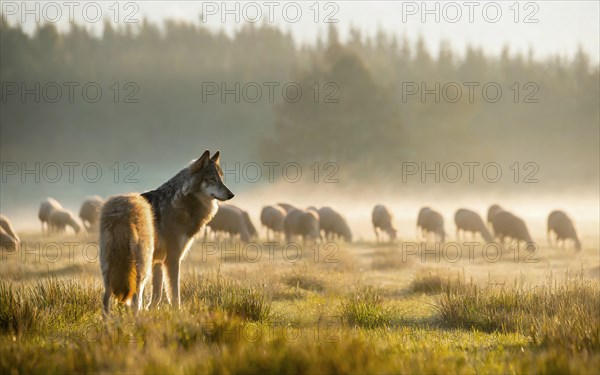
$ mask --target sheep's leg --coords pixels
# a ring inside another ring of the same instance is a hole
[[[376,237],[376,241],[378,244],[379,240],[379,234],[377,228],[378,227],[373,227]]]

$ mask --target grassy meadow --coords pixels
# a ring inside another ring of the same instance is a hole
[[[600,298],[598,238],[585,238],[583,251],[542,247],[529,261],[509,250],[493,263],[476,246],[472,260],[464,255],[451,263],[429,245],[425,261],[403,242],[383,243],[365,242],[290,246],[257,244],[207,244],[198,239],[183,262],[182,307],[178,312],[163,302],[158,309],[146,310],[135,316],[125,308],[114,305],[110,319],[104,321],[101,314],[102,290],[95,235],[48,236],[23,232],[21,250],[3,250],[0,277],[0,374],[42,373],[478,373],[592,373],[600,367]]]

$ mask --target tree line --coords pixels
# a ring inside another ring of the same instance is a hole
[[[430,53],[422,39],[413,41],[381,31],[374,36],[366,36],[354,28],[343,42],[333,26],[313,44],[298,45],[290,33],[269,25],[246,25],[231,35],[192,23],[168,21],[161,25],[145,21],[137,27],[114,27],[107,22],[100,37],[76,23],[63,33],[51,24],[40,25],[30,36],[18,25],[3,24],[0,30],[2,97],[2,160],[133,160],[160,167],[190,159],[205,148],[220,148],[229,161],[293,161],[305,165],[328,162],[338,163],[344,181],[356,182],[367,176],[382,176],[398,182],[401,162],[442,162],[495,161],[507,166],[515,162],[536,162],[544,179],[561,186],[570,183],[598,185],[599,69],[581,48],[573,58],[558,56],[535,60],[533,51],[527,54],[513,53],[507,45],[499,56],[487,55],[481,47],[471,46],[460,52],[443,43],[436,54]]]

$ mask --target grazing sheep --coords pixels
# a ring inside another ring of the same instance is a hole
[[[82,205],[79,212],[79,216],[84,226],[88,232],[94,231],[98,229],[100,214],[101,209],[104,203],[103,199],[98,196],[93,196],[85,200]]]
[[[462,229],[463,232],[471,232],[474,236],[475,232],[481,234],[481,237],[488,242],[492,242],[494,239],[482,219],[477,212],[469,210],[465,208],[460,208],[454,215],[454,222],[456,225],[456,239],[459,240],[459,233]]]
[[[244,211],[237,207],[232,205],[221,204],[216,214],[213,218],[207,225],[214,233],[225,232],[232,236],[240,235],[240,239],[244,242],[248,242],[252,236],[252,230],[248,228],[247,220],[244,214]]]
[[[300,235],[304,243],[308,237],[315,240],[321,237],[320,234],[320,224],[318,215],[313,211],[294,209],[289,211],[284,219],[284,230],[287,242],[290,242],[292,236]]]
[[[281,207],[277,205],[278,206],[266,206],[262,208],[260,219],[262,225],[266,228],[267,240],[269,239],[269,230],[273,231],[273,233],[280,233],[284,232],[284,219],[286,215],[286,211]]]
[[[284,203],[278,203],[277,205],[281,207],[288,213],[293,210],[298,208],[290,204]]]
[[[330,233],[332,240],[335,236],[339,236],[348,242],[352,242],[352,234],[350,229],[345,219],[341,214],[329,207],[323,207],[318,210],[318,212],[320,219],[320,226],[321,230],[325,232],[325,238],[329,238]]]
[[[487,217],[487,223],[490,224],[492,223],[492,218],[499,212],[504,211],[499,205],[495,204],[493,204],[488,208]]]
[[[563,248],[565,245],[565,241],[569,239],[573,240],[577,251],[581,250],[581,243],[577,234],[577,232],[571,219],[563,211],[555,210],[548,215],[547,226],[547,231],[548,241],[551,247],[552,245],[550,233],[553,231],[556,235],[557,246],[559,241],[562,241]]]
[[[44,233],[44,224],[46,224],[46,232],[49,232],[49,218],[53,211],[63,209],[62,205],[57,201],[52,198],[46,198],[41,204],[38,213],[38,217],[41,222],[42,228],[42,233]]]
[[[18,236],[7,217],[3,215],[0,215],[0,247],[5,248],[12,248],[13,250],[17,250],[21,241]]]
[[[258,233],[250,218],[250,217],[247,211],[241,210],[247,227],[251,238],[254,238],[258,236]]]
[[[0,215],[0,228],[2,228],[6,234],[13,238],[16,242],[20,242],[20,239],[13,227],[10,221],[6,216],[2,215]]]
[[[390,242],[396,239],[397,232],[394,221],[394,217],[390,210],[386,207],[382,205],[376,205],[373,210],[372,215],[372,222],[377,241],[379,241],[379,233],[378,228],[388,234]]]
[[[19,245],[19,241],[6,232],[3,227],[0,227],[0,248],[11,248],[14,250],[18,249]]]
[[[437,239],[438,237],[443,244],[445,240],[444,220],[442,215],[428,207],[423,207],[420,211],[418,215],[417,224],[417,234],[420,228],[421,234],[425,235],[428,233],[433,233]]]
[[[70,226],[75,232],[75,233],[79,233],[81,227],[76,221],[73,214],[69,211],[62,209],[53,210],[48,221],[50,231],[51,230],[58,233],[62,233],[66,231],[66,226]]]
[[[510,212],[502,210],[494,215],[492,218],[492,224],[495,235],[503,245],[506,237],[508,237],[518,242],[523,241],[527,243],[527,250],[534,250],[533,242],[524,221]]]

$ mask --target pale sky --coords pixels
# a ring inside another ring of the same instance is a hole
[[[323,1],[226,1],[226,8],[234,13],[224,12],[223,1],[124,1],[117,3],[113,1],[79,2],[72,9],[74,18],[99,33],[103,22],[95,22],[96,4],[100,4],[102,18],[110,18],[119,25],[123,25],[128,14],[133,22],[145,18],[159,22],[167,18],[184,20],[199,23],[199,15],[204,9],[206,24],[213,29],[232,33],[238,28],[255,20],[260,12],[260,21],[278,25],[291,32],[298,43],[313,43],[320,31],[324,34],[330,21],[336,21],[342,40],[347,36],[351,25],[363,30],[363,35],[374,35],[379,28],[399,36],[405,35],[411,40],[415,40],[418,35],[422,35],[429,49],[435,54],[441,41],[446,40],[456,51],[463,51],[467,44],[483,47],[488,53],[498,54],[502,47],[508,43],[511,51],[526,53],[531,46],[534,50],[536,59],[556,54],[572,57],[580,44],[590,54],[593,63],[599,64],[600,28],[600,0],[584,1],[509,1],[502,1]],[[2,9],[10,23],[22,22],[24,16],[27,31],[34,30],[36,23],[35,14],[24,14],[21,1],[2,1]],[[56,1],[61,7],[60,16],[54,8],[43,3],[39,7],[39,21],[56,19],[60,28],[69,27],[69,9],[63,1]],[[88,13],[87,21],[82,15],[84,7]],[[35,9],[33,2],[28,2],[28,9]]]

